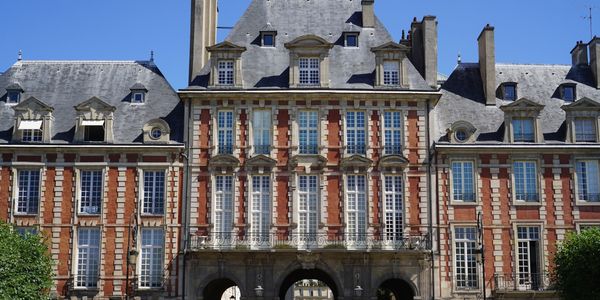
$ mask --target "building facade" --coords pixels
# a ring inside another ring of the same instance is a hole
[[[0,87],[6,90],[0,103],[0,219],[11,223],[21,232],[41,232],[45,236],[55,263],[53,297],[63,299],[120,299],[127,294],[177,296],[180,243],[183,165],[180,153],[184,151],[181,115],[183,110],[178,97],[152,61],[137,62],[79,61],[30,61],[20,60],[0,76]]]

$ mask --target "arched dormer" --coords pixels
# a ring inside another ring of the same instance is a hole
[[[145,124],[142,129],[143,133],[143,142],[148,144],[157,143],[168,143],[170,140],[170,127],[167,122],[161,119],[153,119]]]
[[[448,135],[448,140],[453,143],[464,143],[471,142],[475,140],[475,133],[477,129],[470,123],[466,121],[460,120],[462,121],[455,121],[447,131]]]
[[[290,73],[289,84],[290,88],[306,87],[310,88],[321,87],[329,87],[329,53],[334,44],[318,36],[314,35],[305,35],[297,38],[290,42],[284,45],[289,50],[290,56]]]

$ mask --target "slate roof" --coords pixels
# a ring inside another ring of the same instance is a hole
[[[509,64],[496,64],[496,83],[497,89],[503,82],[517,82],[517,97],[527,99],[544,106],[540,114],[541,127],[544,134],[545,143],[564,143],[566,135],[565,113],[561,106],[572,103],[560,99],[560,84],[571,83],[576,84],[576,99],[587,97],[600,103],[600,91],[592,85],[593,75],[589,66],[551,65]],[[496,106],[486,106],[479,66],[477,63],[460,63],[441,87],[442,96],[434,110],[435,121],[433,139],[439,143],[447,143],[446,132],[455,121],[466,121],[470,123],[477,129],[476,136],[476,143],[502,143],[504,136],[504,113],[499,107],[513,102],[496,98]]]
[[[52,144],[72,144],[76,119],[76,112],[74,107],[95,96],[110,105],[116,107],[114,114],[114,144],[142,144],[142,126],[152,119],[161,118],[170,125],[172,143],[181,143],[183,139],[183,107],[176,93],[153,62],[147,61],[18,61],[0,76],[0,145],[10,142],[15,121],[13,106],[6,104],[6,88],[18,82],[24,91],[20,101],[33,97],[53,108],[53,120]],[[130,100],[130,88],[139,82],[148,90],[145,105],[131,105]]]
[[[336,45],[330,51],[330,89],[373,89],[375,74],[375,56],[370,49],[394,40],[380,21],[376,20],[375,29],[362,29],[362,8],[361,1],[335,0],[294,0],[276,1],[254,0],[234,27],[225,40],[248,49],[242,55],[244,89],[287,89],[289,85],[289,53],[284,44],[304,35],[316,35]],[[431,90],[427,83],[409,60],[404,60],[408,67],[409,87],[413,90]],[[205,66],[199,76],[194,79],[189,89],[203,89],[207,87],[210,68]],[[276,40],[276,47],[261,47],[260,31],[277,31]],[[345,48],[343,32],[359,32],[359,48]]]

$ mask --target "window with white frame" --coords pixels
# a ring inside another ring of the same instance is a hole
[[[347,233],[349,241],[364,241],[367,227],[366,218],[366,192],[367,194],[366,185],[366,175],[348,175],[347,178],[346,190],[347,200]]]
[[[164,248],[164,230],[161,228],[142,228],[141,233],[141,244],[140,242],[141,254],[139,284],[140,288],[157,288],[162,287],[163,281],[163,270]]]
[[[219,111],[217,114],[217,118],[218,132],[217,136],[218,140],[218,154],[233,154],[233,111]]]
[[[299,76],[299,85],[320,85],[320,62],[319,58],[301,58],[298,60]]]
[[[22,141],[25,142],[41,142],[42,140],[42,131],[39,129],[27,129],[22,131]]]
[[[514,188],[515,198],[517,201],[530,202],[539,202],[537,175],[537,165],[535,161],[513,161],[514,183]]]
[[[144,199],[143,197],[142,213],[145,214],[161,215],[164,214],[165,196],[165,171],[143,171]]]
[[[402,132],[403,116],[401,112],[397,111],[385,111],[384,114],[384,153],[387,155],[398,155],[402,154]]]
[[[214,229],[216,233],[216,240],[220,240],[222,242],[226,242],[230,241],[233,228],[233,176],[215,176],[215,204],[213,208],[214,210]]]
[[[595,120],[591,118],[578,118],[574,120],[575,126],[575,136],[576,142],[596,142],[596,131]]]
[[[38,230],[36,227],[26,226],[17,226],[19,227],[14,227],[15,231],[21,236],[24,237],[28,235],[36,235],[38,234]]]
[[[103,170],[81,170],[80,175],[80,207],[79,212],[85,214],[100,214],[103,192]]]
[[[476,227],[454,227],[454,234],[455,258],[455,281],[457,289],[478,289],[478,271],[476,254],[477,244],[477,231]]]
[[[234,61],[232,60],[219,60],[218,63],[218,84],[221,85],[233,85],[234,83]]]
[[[600,202],[600,178],[599,173],[598,161],[594,160],[589,160],[585,161],[577,161],[576,165],[577,187],[578,199],[579,201],[594,202]]]
[[[389,175],[384,177],[384,207],[385,229],[385,239],[388,241],[403,241],[403,216],[404,212],[403,197],[403,177],[400,175]]]
[[[319,192],[319,180],[317,175],[300,175],[298,178],[298,231],[300,235],[300,240],[311,241],[315,241],[318,225],[318,214]]]
[[[76,287],[85,288],[96,288],[98,285],[99,267],[100,259],[100,228],[79,228],[77,232],[77,264]]]
[[[475,180],[474,175],[474,165],[472,161],[452,161],[452,167],[453,201],[468,202],[475,202],[475,191],[474,184]]]
[[[255,154],[260,154],[269,155],[271,150],[272,134],[272,121],[271,110],[254,110],[253,113],[253,145]]]
[[[347,154],[366,154],[366,113],[363,111],[348,111],[346,114],[346,138]]]
[[[18,170],[18,178],[16,212],[18,214],[37,214],[39,205],[40,197],[40,170]]]
[[[251,224],[252,242],[265,243],[269,241],[269,232],[271,225],[271,176],[252,176],[251,217]]]
[[[384,61],[383,65],[384,73],[384,85],[399,85],[400,83],[399,77],[400,71],[400,65],[399,61]]]
[[[318,154],[318,139],[319,135],[318,126],[318,111],[299,111],[298,114],[299,141],[299,154]]]
[[[517,226],[517,258],[518,268],[517,272],[518,282],[520,286],[529,289],[536,290],[542,286],[541,277],[540,240],[540,230],[539,226]]]
[[[534,122],[533,118],[516,118],[512,120],[513,138],[513,142],[535,142]]]

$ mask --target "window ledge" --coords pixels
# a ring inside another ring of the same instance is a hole
[[[144,213],[140,214],[141,217],[152,218],[164,217],[164,212],[159,214],[148,213]]]
[[[450,203],[450,205],[455,206],[477,206],[480,204],[479,201],[467,202],[455,200],[451,200]]]
[[[39,213],[14,213],[14,216],[17,217],[37,217]]]
[[[580,200],[576,200],[576,206],[600,206],[600,202],[592,202]]]
[[[541,201],[531,202],[521,201],[517,200],[513,200],[513,205],[518,206],[541,206],[543,205]]]
[[[79,212],[77,215],[80,217],[100,217],[102,213],[89,213]]]
[[[478,288],[474,289],[459,289],[455,288],[454,293],[455,294],[461,294],[468,295],[477,294],[481,293],[481,289]]]

